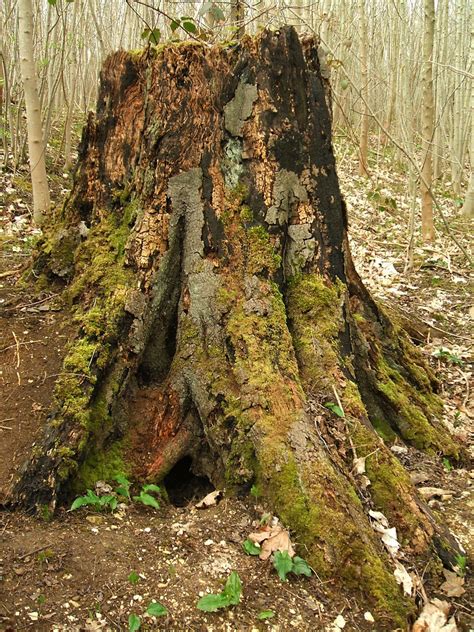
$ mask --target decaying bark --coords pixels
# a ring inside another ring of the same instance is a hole
[[[78,330],[56,389],[57,406],[41,447],[33,453],[16,486],[13,501],[29,508],[55,504],[77,490],[123,470],[135,478],[161,481],[182,458],[189,458],[193,472],[230,492],[245,493],[255,484],[267,503],[293,531],[320,577],[335,577],[360,590],[393,621],[404,621],[410,608],[396,584],[377,535],[369,526],[367,507],[382,511],[397,530],[406,552],[423,557],[433,541],[440,542],[448,560],[455,546],[418,500],[407,474],[385,444],[402,440],[421,449],[457,457],[458,449],[438,420],[441,409],[434,378],[402,330],[390,322],[365,289],[352,264],[347,238],[346,213],[340,194],[331,143],[330,121],[314,42],[301,43],[292,28],[243,40],[236,48],[206,47],[191,42],[135,54],[120,52],[108,58],[103,69],[97,114],[91,115],[83,137],[73,193],[62,212],[61,223],[45,241],[37,268],[68,280],[66,295],[76,307]],[[365,457],[366,475],[357,474],[353,461]],[[344,409],[342,418],[323,405],[333,403]]]

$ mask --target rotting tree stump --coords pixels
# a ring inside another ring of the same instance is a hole
[[[27,508],[52,507],[72,494],[120,471],[145,480],[160,481],[185,458],[195,473],[230,493],[244,494],[255,484],[264,500],[292,531],[321,578],[331,577],[363,591],[373,608],[387,615],[387,626],[405,621],[412,607],[395,582],[389,562],[367,517],[368,507],[382,511],[397,529],[406,553],[421,558],[429,556],[433,542],[448,563],[456,552],[456,544],[417,497],[407,473],[386,445],[396,440],[457,459],[460,451],[439,420],[442,407],[435,378],[403,330],[392,322],[367,292],[354,267],[348,246],[346,209],[340,193],[331,142],[331,124],[314,41],[300,41],[292,28],[286,28],[228,47],[181,43],[135,53],[117,52],[105,61],[96,115],[91,114],[84,132],[72,194],[44,239],[35,271],[66,282],[65,297],[75,306],[78,335],[72,343],[56,388],[56,405],[42,443],[26,463],[12,495],[12,502]],[[356,474],[354,460],[365,456],[366,474]],[[323,405],[332,403],[339,405],[336,414]]]

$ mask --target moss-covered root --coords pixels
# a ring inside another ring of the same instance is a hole
[[[405,332],[390,322],[373,302],[369,306],[361,304],[356,300],[347,301],[347,287],[340,282],[331,283],[315,273],[295,277],[290,284],[287,298],[289,315],[296,353],[306,392],[330,397],[333,381],[344,381],[343,374],[353,376],[363,401],[362,412],[367,411],[373,426],[385,440],[391,441],[399,437],[419,449],[432,453],[438,452],[458,459],[459,447],[449,435],[441,420],[443,408],[441,400],[434,391],[436,381],[419,351],[411,344]]]
[[[309,562],[321,578],[335,578],[351,588],[362,591],[371,608],[390,619],[390,628],[405,627],[408,615],[413,612],[414,604],[404,598],[390,569],[390,564],[368,522],[359,499],[344,477],[338,473],[324,455],[314,447],[316,440],[307,424],[299,424],[293,431],[293,442],[298,441],[300,445],[296,451],[283,443],[276,445],[273,439],[269,438],[261,442],[258,454],[260,466],[258,479],[261,488],[285,524],[291,525],[295,532],[299,546],[307,549]]]

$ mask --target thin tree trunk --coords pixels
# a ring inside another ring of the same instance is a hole
[[[36,71],[33,50],[33,17],[31,0],[19,0],[18,6],[19,10],[19,43],[21,67],[24,89],[27,123],[29,158],[33,193],[34,215],[34,220],[37,225],[42,225],[45,212],[49,211],[50,203],[50,197],[46,171],[45,156],[42,133],[40,104],[37,90]]]
[[[240,40],[243,36],[245,32],[244,24],[245,15],[245,11],[244,4],[242,0],[231,0],[231,12],[230,16],[231,20],[231,24],[236,28],[235,35],[236,39]]]
[[[423,157],[422,174],[424,181],[421,182],[422,237],[424,242],[430,242],[434,240],[435,236],[433,218],[433,203],[430,191],[432,184],[432,148],[434,129],[434,119],[433,74],[433,52],[435,16],[434,0],[424,0],[423,66],[422,80],[423,84],[422,125]]]
[[[474,217],[474,86],[471,82],[470,95],[470,147],[469,151],[470,167],[471,172],[470,173],[468,188],[462,209],[462,214],[467,217]],[[470,68],[474,68],[474,3],[471,7],[471,35],[470,58]]]
[[[366,0],[359,0],[360,36],[360,52],[361,74],[361,85],[360,89],[363,100],[361,104],[362,110],[360,139],[359,146],[359,175],[368,176],[368,141],[369,119],[367,103],[368,103],[368,49],[367,28],[366,5]]]

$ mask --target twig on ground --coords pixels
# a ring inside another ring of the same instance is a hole
[[[18,339],[14,331],[12,329],[12,334],[14,338],[16,345],[16,353],[15,351],[16,359],[16,372],[18,381],[18,385],[21,385],[21,379],[20,374],[18,370],[20,366],[20,360],[19,343]]]
[[[48,548],[52,547],[54,545],[50,543],[47,544],[36,548],[28,552],[17,557],[18,561],[26,558]]]

